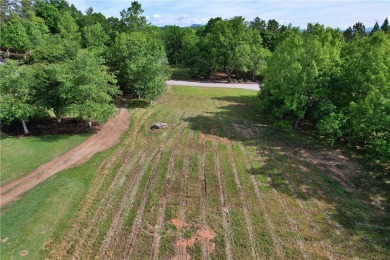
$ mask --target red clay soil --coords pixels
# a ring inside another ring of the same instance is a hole
[[[0,205],[2,207],[19,198],[26,192],[30,190],[43,181],[51,177],[58,172],[81,164],[89,160],[94,155],[99,152],[109,148],[118,142],[122,134],[129,126],[129,111],[125,108],[121,107],[116,116],[110,120],[100,128],[101,129],[84,142],[63,155],[41,166],[27,175],[19,179],[0,187],[1,192]]]
[[[209,253],[212,253],[215,249],[215,245],[214,240],[217,234],[211,228],[206,225],[191,225],[179,219],[172,219],[171,222],[177,229],[181,229],[185,227],[191,227],[196,228],[195,234],[191,237],[187,239],[180,239],[175,241],[174,247],[178,249],[179,255],[175,255],[170,259],[174,260],[184,259],[188,260],[192,258],[188,253],[187,248],[192,247],[197,242],[204,241],[206,247]]]

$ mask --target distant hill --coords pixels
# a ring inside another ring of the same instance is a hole
[[[193,24],[190,26],[185,26],[181,28],[192,28],[196,29],[200,27],[205,26],[201,24]]]
[[[373,27],[366,27],[365,31],[366,33],[370,33],[372,31]]]
[[[201,27],[205,25],[202,24],[193,24],[189,26],[181,26],[181,28],[191,28],[196,29]],[[167,26],[169,25],[167,25],[159,27],[162,28],[162,29]]]

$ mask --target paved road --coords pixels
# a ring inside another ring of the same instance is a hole
[[[201,82],[181,81],[173,80],[170,80],[166,81],[167,85],[176,86],[188,86],[205,87],[226,88],[237,88],[242,89],[259,90],[259,84],[255,83],[215,83]]]

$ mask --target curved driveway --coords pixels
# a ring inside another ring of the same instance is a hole
[[[226,88],[233,88],[246,89],[255,90],[259,91],[259,84],[257,83],[215,83],[201,82],[181,81],[173,80],[169,80],[165,82],[167,83],[165,84],[172,86],[188,86],[205,87]]]

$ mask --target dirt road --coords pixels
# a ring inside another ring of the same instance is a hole
[[[117,115],[102,126],[101,130],[99,131],[84,142],[63,155],[41,166],[27,175],[10,183],[6,184],[0,188],[1,193],[0,202],[0,206],[2,207],[15,200],[21,197],[21,195],[30,190],[40,183],[49,178],[58,172],[81,164],[89,160],[94,155],[99,152],[109,148],[118,142],[122,134],[129,126],[129,111],[125,108],[119,108]]]

